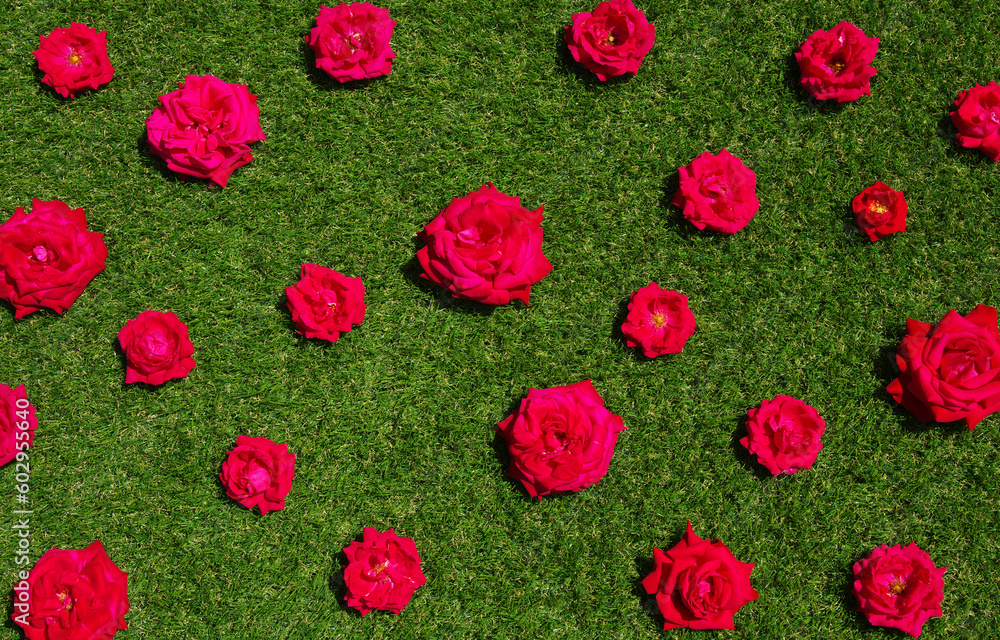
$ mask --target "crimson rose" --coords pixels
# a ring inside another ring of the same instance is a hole
[[[748,411],[747,429],[749,434],[739,441],[751,454],[756,454],[758,462],[764,466],[775,476],[785,473],[794,475],[798,470],[811,468],[822,446],[820,439],[825,429],[825,422],[814,408],[795,398],[779,394],[772,401],[764,400],[759,407]]]
[[[607,473],[619,432],[625,429],[621,417],[606,410],[603,400],[589,379],[571,385],[541,389],[531,388],[517,411],[497,424],[497,431],[505,438],[511,457],[509,476],[521,481],[530,496],[536,497],[562,491],[579,491],[596,483]]]
[[[341,334],[351,331],[353,325],[360,325],[364,320],[366,309],[364,299],[365,291],[361,277],[347,277],[334,270],[310,263],[303,263],[301,267],[301,278],[294,286],[286,287],[287,305],[300,332],[308,338],[317,338],[335,342]]]
[[[347,588],[346,600],[348,605],[359,610],[362,616],[373,610],[387,610],[399,615],[411,599],[416,589],[425,584],[426,579],[421,570],[420,559],[414,541],[410,538],[397,536],[392,528],[382,533],[371,527],[364,527],[362,542],[354,541],[343,550],[349,562],[345,570],[344,577]]]
[[[186,377],[196,366],[193,356],[194,346],[190,340],[187,326],[173,313],[148,310],[126,324],[119,333],[119,341],[127,360],[125,383],[141,382],[153,385],[158,385],[175,378]]]
[[[96,275],[104,269],[108,253],[101,233],[88,231],[85,211],[81,208],[71,210],[64,202],[32,200],[32,212],[27,215],[22,207],[17,207],[13,216],[0,226],[0,299],[5,299],[14,306],[17,319],[43,308],[48,308],[60,313],[71,305]]]
[[[956,110],[950,113],[951,118],[958,131],[957,143],[966,148],[976,148],[995,161],[1000,161],[1000,86],[994,80],[982,87],[978,83],[966,90],[959,93],[954,103]]]
[[[35,409],[27,400],[24,384],[13,389],[4,384],[0,384],[0,467],[17,458],[19,452],[33,445],[33,436],[38,424]],[[26,454],[21,454],[19,461],[23,461]]]
[[[257,506],[263,516],[269,511],[282,510],[285,505],[285,498],[290,491],[294,473],[295,454],[288,452],[288,444],[278,444],[264,437],[251,437],[242,435],[237,438],[237,447],[230,451],[220,474],[220,479],[229,497],[235,500],[248,509]]]
[[[682,208],[684,217],[698,228],[733,234],[745,227],[756,214],[759,208],[759,202],[756,196],[756,174],[744,165],[741,160],[723,148],[717,156],[706,152],[700,153],[689,165],[679,168],[680,184],[671,203]]]
[[[880,181],[876,181],[873,185],[865,189],[853,199],[852,204],[856,223],[863,232],[867,234],[872,242],[876,241],[892,233],[906,231],[906,221],[907,205],[902,191],[895,191]]]
[[[70,28],[56,28],[47,36],[39,36],[40,47],[33,53],[43,74],[42,83],[51,87],[63,97],[74,98],[76,92],[96,88],[112,80],[114,69],[107,55],[106,31],[99,32],[81,23],[71,22]]]
[[[636,74],[645,56],[651,49],[655,40],[655,27],[647,21],[645,14],[634,6],[631,0],[606,0],[598,4],[592,13],[575,13],[572,17],[572,24],[564,28],[564,38],[574,59],[604,82],[611,76],[618,76],[628,73]]]
[[[873,61],[878,49],[879,39],[865,36],[864,32],[849,22],[843,21],[827,32],[818,29],[804,42],[795,54],[801,71],[801,85],[816,99],[834,99],[840,103],[857,100],[861,95],[870,95],[870,79],[878,70],[868,65]]]
[[[905,547],[883,545],[873,550],[870,555],[853,565],[854,582],[853,589],[858,602],[858,611],[865,614],[871,624],[899,629],[916,638],[920,635],[924,623],[931,617],[942,616],[943,576],[947,567],[937,568],[927,553],[912,543]]]
[[[675,291],[661,289],[654,281],[632,293],[628,315],[621,328],[628,347],[640,346],[647,357],[654,358],[660,355],[671,353],[680,353],[687,340],[694,332],[696,327],[694,315],[689,308],[686,296]]]
[[[953,308],[935,326],[912,319],[906,321],[907,332],[897,350],[896,359],[900,372],[898,376],[886,389],[895,400],[911,411],[918,420],[944,422],[963,420],[971,430],[986,416],[1000,409],[1000,334],[998,330],[997,311],[994,307],[979,305],[963,318]]]
[[[342,4],[332,8],[321,5],[315,26],[305,40],[313,49],[316,59],[316,67],[324,70],[327,74],[343,83],[349,81],[386,75],[391,72],[392,61],[396,56],[389,44],[396,21],[390,19],[388,10],[365,2],[350,4]]]

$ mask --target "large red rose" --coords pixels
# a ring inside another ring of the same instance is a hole
[[[84,549],[49,549],[36,563],[25,579],[23,571],[21,581],[14,586],[14,607],[13,620],[23,628],[27,640],[107,640],[113,637],[119,629],[127,629],[125,615],[129,610],[127,591],[127,574],[119,569],[107,555],[100,541],[96,541]]]
[[[417,257],[424,270],[423,277],[449,290],[454,297],[502,306],[516,299],[528,304],[531,287],[549,273],[553,268],[541,251],[543,235],[541,227],[543,206],[532,212],[520,205],[520,198],[500,193],[491,182],[476,191],[454,200],[418,234],[418,238],[427,245],[418,251]]]
[[[147,119],[147,134],[151,153],[164,159],[171,170],[199,178],[209,179],[224,187],[235,169],[250,162],[253,158],[249,144],[266,139],[259,122],[259,108],[256,103],[257,96],[250,93],[246,85],[225,82],[211,75],[198,76],[188,75],[177,91],[159,97],[160,104]]]
[[[317,338],[335,342],[341,334],[351,331],[353,325],[360,325],[365,318],[366,306],[364,301],[365,291],[361,277],[347,277],[334,270],[310,263],[303,263],[301,267],[301,278],[294,286],[286,287],[287,305],[300,333],[309,338]]]
[[[954,103],[956,109],[949,115],[957,129],[957,143],[966,148],[976,148],[995,161],[1000,161],[1000,87],[995,80],[984,86],[977,84],[959,93]]]
[[[952,308],[935,326],[912,319],[906,321],[907,332],[897,350],[896,359],[900,371],[898,377],[886,388],[895,400],[911,411],[918,420],[944,422],[963,420],[971,430],[986,416],[1000,409],[1000,338],[996,308],[979,305],[964,318]]]
[[[589,379],[571,385],[541,389],[531,388],[517,411],[497,424],[497,430],[506,440],[511,457],[508,475],[520,481],[531,496],[541,500],[541,496],[563,491],[579,491],[598,482],[607,472],[620,431],[625,429],[622,418],[605,408],[603,400]]]
[[[654,281],[632,293],[628,308],[628,315],[621,328],[628,347],[640,346],[647,357],[654,358],[664,354],[681,352],[685,343],[693,334],[696,327],[695,318],[688,305],[687,297],[675,291],[661,289]]]
[[[814,408],[795,398],[779,394],[772,400],[763,400],[759,408],[749,409],[747,424],[748,435],[740,440],[741,444],[757,457],[758,462],[764,466],[775,476],[785,473],[793,474],[800,470],[811,468],[823,446],[820,439],[825,429],[825,422]]]
[[[16,319],[47,307],[60,313],[71,305],[96,275],[104,269],[108,253],[101,233],[88,231],[85,211],[81,208],[71,210],[64,202],[32,200],[32,212],[27,215],[22,207],[17,207],[13,216],[0,226],[0,299],[5,299],[14,306]]]
[[[38,424],[35,408],[27,400],[24,384],[13,389],[4,384],[0,384],[0,466],[4,465],[18,457],[18,452],[28,448],[33,445],[33,436]],[[23,461],[26,454],[22,454],[18,461]]]
[[[190,339],[187,326],[173,313],[147,310],[126,324],[119,333],[119,341],[127,360],[125,383],[141,382],[153,385],[158,385],[175,378],[186,377],[196,366],[193,356],[194,346]]]
[[[647,593],[655,596],[659,609],[665,619],[664,630],[685,627],[695,630],[704,629],[734,629],[733,616],[745,604],[760,597],[750,584],[750,575],[755,565],[738,561],[727,547],[720,541],[711,542],[695,535],[689,521],[686,533],[680,542],[666,552],[654,547],[654,569],[642,582]]]
[[[905,547],[883,545],[873,550],[870,555],[853,565],[854,582],[853,589],[858,602],[858,611],[864,613],[871,624],[899,629],[916,638],[920,635],[924,623],[931,617],[942,616],[943,576],[947,567],[936,567],[928,554],[912,543]]]
[[[906,231],[906,223],[907,205],[903,192],[894,190],[880,181],[876,181],[873,185],[865,189],[854,198],[852,203],[856,224],[874,242],[891,233]]]
[[[315,26],[305,40],[313,49],[316,59],[316,67],[324,70],[327,74],[341,82],[375,77],[390,74],[395,53],[391,50],[390,41],[396,22],[389,18],[389,11],[365,2],[350,4],[342,4],[332,8],[321,5]]]
[[[345,570],[344,577],[347,588],[346,600],[348,605],[359,610],[362,616],[373,610],[387,610],[399,615],[411,599],[416,589],[425,584],[426,579],[421,570],[420,559],[414,541],[410,538],[397,536],[392,528],[382,533],[371,527],[364,527],[362,542],[354,541],[343,550],[349,562]]]
[[[645,55],[651,50],[655,40],[655,27],[647,21],[645,14],[634,6],[631,0],[606,0],[598,4],[592,13],[575,13],[572,17],[572,24],[565,27],[564,38],[574,59],[604,82],[610,77],[627,73],[637,73]]]
[[[47,36],[39,36],[40,46],[34,53],[40,69],[44,74],[42,81],[64,97],[73,98],[76,92],[96,88],[112,79],[114,71],[107,54],[106,31],[99,32],[81,23],[71,22],[70,28],[56,28]]]
[[[849,22],[842,21],[829,31],[817,30],[803,43],[795,55],[801,71],[801,86],[817,99],[833,99],[841,103],[855,100],[864,95],[871,95],[870,80],[878,71],[870,65],[878,50],[879,39],[865,36],[864,32]]]
[[[289,452],[287,444],[278,444],[264,437],[251,437],[242,435],[237,438],[236,447],[230,451],[220,474],[220,479],[229,497],[237,501],[246,508],[251,509],[255,506],[259,508],[261,515],[285,508],[285,498],[290,491],[294,473],[295,455]]]
[[[700,153],[690,164],[679,168],[680,184],[671,203],[683,209],[683,215],[697,228],[732,234],[745,227],[756,214],[759,208],[759,202],[756,196],[756,174],[744,165],[741,160],[723,148],[717,156],[706,152]]]

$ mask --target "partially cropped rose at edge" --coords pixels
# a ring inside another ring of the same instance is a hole
[[[305,42],[314,50],[316,66],[341,83],[386,75],[391,72],[392,61],[396,56],[390,45],[395,21],[389,18],[389,11],[366,2],[343,4],[334,7],[321,6],[316,22]]]
[[[421,568],[421,561],[413,539],[399,536],[391,528],[383,532],[371,527],[364,527],[362,541],[355,540],[343,550],[348,560],[343,576],[348,590],[345,597],[348,605],[356,609],[364,616],[373,610],[386,610],[399,615],[410,601],[416,589],[424,585],[426,580]]]
[[[952,121],[957,129],[957,144],[967,148],[976,148],[994,161],[1000,161],[1000,86],[995,81],[991,81],[983,87],[977,83],[968,89],[960,92],[954,102],[955,110],[950,113]]]
[[[943,615],[941,604],[943,600],[943,577],[947,567],[936,567],[929,555],[912,542],[905,547],[883,545],[874,549],[869,555],[853,565],[854,582],[853,591],[858,603],[858,611],[864,614],[871,624],[902,630],[915,638],[920,636],[924,624],[929,618]]]
[[[855,216],[855,222],[863,233],[867,234],[870,240],[874,242],[892,233],[906,232],[907,203],[903,192],[894,190],[880,181],[876,181],[872,186],[868,187],[858,194],[852,201],[852,206]]]
[[[684,217],[697,228],[732,234],[744,228],[756,214],[760,206],[756,194],[756,174],[743,164],[741,160],[723,148],[717,156],[705,151],[695,157],[691,163],[679,168],[680,185],[672,200],[672,204],[682,208]]]
[[[72,22],[68,28],[56,28],[47,36],[39,36],[39,49],[33,52],[39,67],[43,74],[42,83],[51,87],[63,97],[74,98],[77,92],[95,89],[111,80],[114,71],[107,54],[106,31],[99,32],[83,23]]]
[[[0,466],[7,464],[17,458],[19,462],[25,460],[25,454],[18,454],[33,445],[33,437],[38,425],[35,407],[28,401],[25,386],[22,384],[15,388],[0,383]]]
[[[367,306],[364,301],[365,289],[361,277],[348,277],[334,270],[311,263],[302,263],[300,270],[300,280],[293,285],[286,288],[287,305],[300,334],[308,338],[315,338],[336,342],[342,333],[350,332],[354,325],[360,325],[364,320]]]
[[[267,438],[241,435],[236,439],[236,447],[230,451],[220,474],[220,479],[229,497],[235,500],[248,509],[257,506],[262,516],[271,511],[282,510],[285,506],[285,498],[290,491],[295,472],[294,467],[295,455],[289,452],[287,444],[279,444]]]
[[[869,64],[874,60],[880,39],[866,36],[864,32],[849,22],[842,21],[828,31],[817,30],[803,43],[795,54],[801,73],[801,86],[816,99],[832,99],[840,103],[858,100],[862,95],[871,95],[870,80],[878,71]]]
[[[126,358],[126,384],[139,382],[155,385],[161,384],[171,379],[186,377],[196,366],[193,356],[194,350],[187,327],[175,313],[147,310],[126,324],[119,333],[119,341]]]
[[[696,327],[695,318],[688,305],[687,297],[678,292],[660,288],[656,281],[632,293],[628,308],[628,315],[621,328],[628,347],[640,347],[646,357],[653,358],[666,354],[681,352],[686,342],[693,334]]]
[[[783,474],[793,474],[800,470],[811,468],[822,448],[821,438],[825,429],[825,422],[815,408],[796,398],[779,394],[772,400],[764,400],[758,408],[753,408],[748,411],[747,425],[748,435],[739,441],[774,477]]]
[[[572,17],[572,24],[564,28],[564,39],[574,59],[584,67],[595,74],[602,81],[629,73],[636,74],[645,56],[651,49],[655,41],[655,27],[647,21],[645,14],[634,6],[631,0],[607,0],[598,4],[592,12],[575,13]]]

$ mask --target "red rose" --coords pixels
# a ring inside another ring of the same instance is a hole
[[[45,74],[41,82],[51,87],[63,97],[74,98],[76,92],[96,88],[112,79],[114,71],[107,54],[106,31],[99,32],[81,23],[71,22],[70,28],[56,28],[47,36],[39,36],[40,48],[33,52],[40,70]]]
[[[772,401],[764,400],[758,408],[749,410],[747,424],[748,436],[741,439],[740,443],[751,453],[756,455],[758,462],[764,466],[775,476],[785,473],[793,474],[802,469],[810,469],[823,445],[820,440],[825,428],[825,422],[814,408],[795,398],[779,394]]]
[[[664,630],[685,627],[695,630],[704,629],[734,629],[733,616],[743,605],[760,597],[750,584],[750,576],[755,564],[739,562],[721,541],[710,542],[695,535],[689,521],[683,540],[666,552],[654,547],[654,569],[642,582],[647,594],[654,594],[661,613],[665,619]]]
[[[127,574],[119,569],[107,555],[100,541],[96,541],[84,549],[50,549],[36,563],[26,578],[14,586],[14,612],[11,617],[23,628],[27,640],[106,640],[112,638],[119,629],[127,629],[125,615],[129,610],[127,591]]]
[[[694,315],[689,309],[687,297],[675,291],[661,289],[654,281],[632,293],[628,308],[628,315],[621,328],[628,347],[640,346],[647,357],[651,358],[670,353],[680,353],[687,340],[694,332],[696,327]]]
[[[756,174],[744,165],[741,160],[723,148],[717,156],[706,152],[699,154],[690,164],[679,169],[680,185],[671,203],[683,209],[683,216],[699,229],[705,229],[732,234],[745,227],[758,211],[759,203],[755,192]]]
[[[364,320],[366,309],[364,299],[365,291],[361,277],[347,277],[334,270],[310,263],[303,263],[301,267],[301,278],[294,286],[286,287],[287,305],[300,332],[308,338],[317,338],[335,342],[341,334],[351,331],[353,325],[360,325]]]
[[[331,8],[322,5],[316,20],[317,26],[312,29],[306,41],[313,49],[316,59],[316,67],[324,70],[327,74],[341,82],[375,77],[389,74],[395,54],[389,44],[396,21],[390,19],[388,10],[365,2],[348,5],[344,4]]]
[[[496,305],[506,304],[515,298],[528,304],[531,286],[547,275],[553,268],[541,251],[543,232],[541,226],[543,206],[532,212],[521,206],[520,199],[500,192],[490,183],[464,197],[456,198],[417,235],[427,245],[418,251],[418,259],[424,270],[423,277],[449,290],[454,297]]]
[[[906,231],[906,219],[907,207],[903,191],[896,191],[877,180],[875,184],[865,189],[854,198],[852,203],[856,224],[874,242],[891,233]]]
[[[1000,161],[1000,86],[994,80],[982,87],[978,83],[966,90],[959,93],[954,103],[956,110],[950,113],[953,122],[958,130],[957,143],[966,148],[978,148],[994,161]]]
[[[598,4],[592,13],[575,13],[572,17],[572,25],[565,27],[564,38],[574,59],[597,76],[602,82],[613,76],[618,76],[628,73],[636,74],[645,56],[651,49],[655,40],[655,27],[648,22],[644,13],[636,8],[630,0],[607,0]]]
[[[944,422],[964,420],[969,429],[973,429],[984,417],[1000,409],[1000,335],[995,307],[980,305],[963,318],[952,308],[936,326],[910,319],[906,323],[907,332],[897,350],[896,359],[900,374],[886,389],[895,400],[911,411],[918,420]]]
[[[931,617],[942,616],[943,576],[947,567],[937,568],[927,553],[912,543],[905,547],[883,545],[873,550],[870,555],[853,565],[854,581],[853,590],[858,602],[858,611],[865,614],[871,624],[899,629],[916,638],[920,635],[924,623]]]
[[[104,269],[108,253],[101,233],[87,231],[86,215],[82,208],[72,210],[62,201],[41,201],[33,198],[31,214],[25,214],[23,207],[17,207],[13,216],[0,226],[0,299],[5,299],[14,306],[16,319],[47,307],[60,314],[71,305],[96,275]]]
[[[354,541],[343,550],[349,562],[345,570],[344,577],[347,588],[346,598],[348,605],[359,610],[362,616],[373,610],[387,610],[399,615],[412,597],[416,589],[425,584],[426,579],[421,570],[420,559],[414,541],[410,538],[397,536],[392,528],[382,533],[371,527],[364,527],[362,542]]]
[[[285,498],[290,491],[294,473],[295,455],[288,452],[288,444],[278,444],[266,438],[240,435],[236,440],[237,447],[230,451],[220,474],[220,479],[229,497],[235,500],[248,509],[258,506],[262,516],[271,511],[282,510],[285,505]]]
[[[148,310],[139,314],[137,318],[128,322],[121,330],[118,337],[127,360],[126,383],[142,382],[153,385],[158,385],[175,378],[186,377],[196,366],[193,356],[194,346],[190,340],[187,326],[173,313]]]
[[[5,384],[0,384],[0,467],[15,459],[19,452],[33,445],[33,436],[38,424],[35,409],[27,400],[24,384],[12,389]],[[25,459],[23,454],[18,460]]]
[[[147,134],[151,153],[164,159],[170,169],[182,174],[209,179],[224,187],[233,171],[253,160],[249,144],[266,139],[259,122],[259,108],[256,103],[257,97],[249,92],[246,85],[225,82],[211,75],[199,76],[188,75],[178,90],[159,97],[160,104],[147,119]]]
[[[505,438],[511,457],[509,476],[521,481],[530,496],[537,497],[561,491],[579,491],[596,483],[607,473],[619,432],[625,429],[621,417],[605,408],[603,400],[589,379],[571,385],[541,389],[531,388],[517,411],[497,424],[497,431]]]
[[[840,103],[854,101],[862,95],[870,95],[870,80],[878,70],[868,65],[873,61],[878,49],[879,38],[865,37],[865,33],[849,22],[843,20],[827,33],[819,29],[809,37],[795,54],[801,70],[801,85],[816,99],[834,99]]]

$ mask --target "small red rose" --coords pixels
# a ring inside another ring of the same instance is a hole
[[[670,353],[680,353],[686,342],[693,334],[696,327],[695,318],[688,305],[687,297],[680,293],[660,288],[654,281],[632,293],[628,308],[628,315],[621,328],[628,347],[641,347],[645,355],[650,358]]]
[[[984,86],[977,84],[959,93],[954,103],[956,110],[950,113],[952,121],[957,129],[957,143],[966,148],[976,148],[995,161],[1000,161],[1000,87],[995,80]]]
[[[801,86],[816,99],[834,99],[840,103],[856,100],[863,95],[871,95],[870,80],[878,71],[869,64],[874,60],[880,39],[865,36],[864,32],[849,22],[842,21],[829,31],[816,30],[802,45],[795,55],[801,71]]]
[[[349,4],[342,4],[332,8],[321,5],[315,26],[305,40],[315,53],[316,66],[342,83],[350,81],[387,75],[391,72],[392,61],[396,56],[389,45],[396,21],[389,18],[389,10],[364,2]]]
[[[647,593],[655,596],[660,611],[665,619],[664,630],[685,627],[695,630],[708,629],[734,629],[733,616],[745,604],[760,597],[750,584],[750,576],[755,564],[739,562],[721,541],[710,542],[695,535],[689,521],[686,533],[680,542],[666,552],[654,547],[654,570],[641,582]]]
[[[853,589],[858,602],[858,611],[865,614],[871,624],[902,630],[915,638],[922,632],[923,624],[931,617],[942,616],[943,576],[947,567],[936,567],[928,554],[912,543],[905,547],[883,545],[873,550],[870,555],[853,565],[854,582]]]
[[[856,223],[861,230],[868,235],[872,243],[892,233],[906,231],[906,222],[907,204],[902,191],[895,191],[880,181],[876,181],[873,185],[865,189],[853,199],[852,204]]]
[[[114,71],[107,54],[106,31],[98,32],[94,29],[82,23],[71,22],[70,28],[56,28],[47,36],[39,36],[40,47],[33,53],[43,74],[42,82],[64,97],[73,98],[76,92],[97,88],[112,79]]]
[[[285,505],[285,498],[290,490],[295,471],[294,467],[295,455],[289,452],[287,444],[278,444],[264,437],[251,437],[242,435],[237,438],[236,447],[230,451],[220,474],[220,479],[229,497],[235,500],[248,509],[258,506],[262,516],[271,511],[282,510]]]
[[[775,476],[785,473],[793,474],[800,470],[811,468],[823,446],[820,439],[824,432],[825,422],[814,408],[798,399],[780,394],[772,400],[764,400],[759,408],[749,409],[747,424],[748,435],[739,441],[751,453],[756,455],[758,462],[764,466]]]
[[[0,467],[17,458],[21,461],[25,460],[25,454],[18,454],[33,445],[33,436],[38,424],[35,408],[27,400],[24,384],[12,389],[8,385],[0,384]]]
[[[636,74],[645,56],[651,49],[655,41],[655,27],[647,21],[645,14],[634,6],[631,0],[606,0],[598,4],[592,13],[575,13],[572,17],[572,24],[564,28],[564,39],[574,59],[588,70],[596,74],[601,81],[628,73]]]
[[[171,379],[185,377],[196,367],[193,357],[194,347],[190,339],[187,326],[173,313],[148,310],[126,324],[119,333],[119,341],[127,360],[125,383],[140,382],[155,385],[161,384]]]
[[[351,331],[353,325],[361,325],[366,314],[365,291],[361,277],[347,277],[334,270],[310,263],[303,263],[301,267],[301,278],[294,286],[286,287],[287,305],[301,334],[308,338],[317,338],[335,342],[341,334]]]
[[[671,203],[683,209],[683,215],[697,228],[732,234],[745,227],[756,214],[759,208],[759,202],[756,196],[756,174],[744,165],[741,160],[723,148],[717,156],[706,152],[700,153],[689,165],[679,168],[680,184]]]
[[[63,201],[44,201],[33,199],[31,213],[25,213],[23,207],[17,207],[12,217],[0,226],[0,299],[6,300],[14,306],[17,319],[44,308],[60,313],[69,307],[98,273],[104,269],[108,253],[101,233],[88,231],[85,211],[81,208],[71,210]]]
[[[51,549],[41,556],[25,579],[14,585],[14,612],[11,617],[23,630],[27,640],[107,640],[115,636],[118,630],[127,628],[125,617],[129,610],[127,591],[127,574],[119,569],[106,553],[100,541],[96,541],[84,549]]]
[[[420,559],[414,541],[410,538],[397,536],[392,528],[382,533],[371,527],[364,527],[362,542],[354,541],[343,550],[349,562],[345,570],[344,577],[347,588],[346,598],[348,605],[359,610],[362,616],[373,610],[388,610],[398,615],[410,601],[416,589],[425,584],[426,579],[421,570]]]

